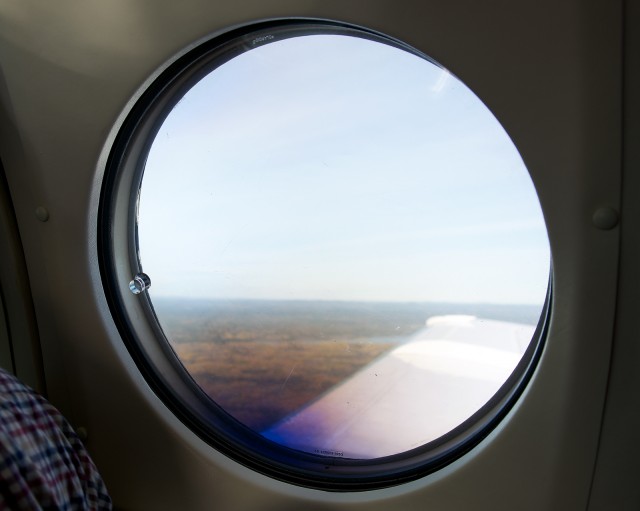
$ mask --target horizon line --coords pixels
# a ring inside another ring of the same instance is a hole
[[[450,301],[420,300],[407,300],[391,301],[356,299],[351,300],[343,299],[302,298],[233,298],[211,297],[193,297],[174,295],[157,295],[154,299],[169,299],[199,301],[215,301],[236,302],[240,301],[249,302],[313,302],[336,303],[388,304],[431,304],[454,305],[474,305],[497,306],[512,306],[543,307],[545,303],[510,303],[461,301],[460,302]],[[154,298],[151,298],[152,303]]]

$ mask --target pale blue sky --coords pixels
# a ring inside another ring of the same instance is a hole
[[[477,97],[452,75],[418,56],[387,45],[349,36],[315,35],[273,42],[246,52],[216,69],[191,89],[168,116],[150,151],[142,184],[139,217],[140,254],[144,271],[150,275],[154,295],[226,298],[481,302],[486,303],[543,303],[549,272],[549,250],[545,227],[535,191],[520,156],[499,123]]]

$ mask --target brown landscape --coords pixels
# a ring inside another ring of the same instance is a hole
[[[257,431],[262,431],[320,396],[399,344],[424,327],[427,317],[440,314],[474,314],[485,318],[530,323],[537,322],[538,307],[453,304],[332,302],[304,301],[201,300],[154,299],[155,310],[170,343],[179,358],[199,386],[217,403],[237,419]]]
[[[198,342],[174,345],[177,354],[196,382],[209,396],[237,419],[257,431],[261,431],[321,395],[394,346],[392,343],[369,343],[328,341],[320,342],[289,341],[285,343],[252,341],[215,343]]]

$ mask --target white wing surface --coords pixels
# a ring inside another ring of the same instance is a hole
[[[535,326],[480,319],[473,316],[454,315],[429,318],[425,329],[311,403],[261,433],[266,437],[292,448],[307,452],[348,458],[369,459],[400,453],[432,441],[452,430],[480,409],[500,388],[518,364],[534,333]]]

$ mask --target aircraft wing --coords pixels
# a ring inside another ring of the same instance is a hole
[[[362,459],[368,459],[395,454],[420,446],[445,434],[471,416],[493,396],[513,371],[532,338],[535,326],[481,319],[471,316],[452,315],[432,317],[427,321],[426,328],[309,404],[262,432],[263,436],[294,449],[323,455]]]

